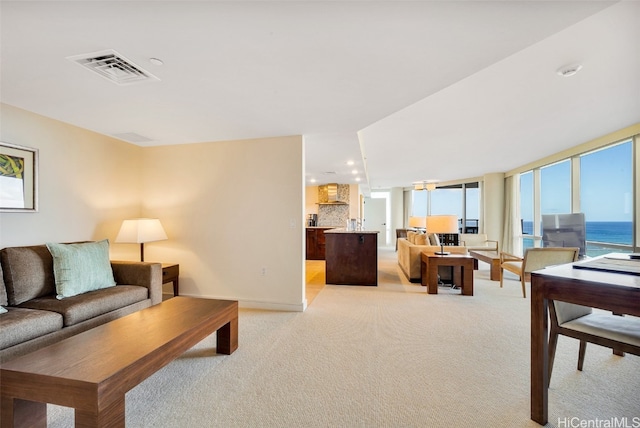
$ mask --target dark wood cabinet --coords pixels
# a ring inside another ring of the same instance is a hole
[[[326,283],[329,284],[377,286],[377,232],[328,232],[326,236]]]
[[[306,228],[306,260],[325,260],[325,236],[324,232],[333,228]]]

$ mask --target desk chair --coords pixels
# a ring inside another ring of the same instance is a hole
[[[549,361],[548,378],[550,383],[556,349],[558,334],[578,339],[580,343],[577,369],[582,372],[587,342],[611,348],[616,355],[624,356],[624,352],[640,356],[640,318],[634,317],[625,317],[608,313],[593,313],[592,308],[560,301],[554,301],[549,306],[550,314]]]
[[[525,282],[530,280],[530,272],[541,269],[549,266],[570,263],[578,260],[579,248],[575,247],[552,247],[550,248],[528,248],[525,253],[524,257],[520,257],[504,252],[500,252],[500,287],[503,288],[503,274],[505,269],[519,276],[521,281],[522,287],[523,297],[526,298]]]

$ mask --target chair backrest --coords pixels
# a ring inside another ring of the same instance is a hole
[[[550,248],[530,248],[526,250],[523,263],[523,271],[527,273],[550,266],[569,263],[577,261],[579,253],[579,247],[552,247]]]
[[[472,234],[462,233],[459,237],[460,241],[464,241],[464,246],[471,246],[475,247],[480,246],[485,246],[487,243],[487,234]]]
[[[565,323],[589,314],[593,311],[591,307],[588,307],[570,303],[559,301],[553,301],[553,308],[550,307],[551,311],[551,319],[552,323],[557,323],[557,325],[561,325]]]

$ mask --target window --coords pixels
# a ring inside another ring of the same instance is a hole
[[[428,191],[420,190],[412,190],[412,199],[411,216],[421,217],[425,217],[427,214],[427,209]]]
[[[466,215],[465,219],[466,223],[465,232],[470,233],[479,233],[479,214],[481,210],[480,199],[480,195],[478,183],[470,183],[465,186],[465,201]]]
[[[454,214],[458,216],[459,219],[462,218],[462,209],[463,205],[462,200],[463,195],[461,186],[454,187],[446,187],[438,188],[431,192],[431,210],[430,215],[450,215]]]
[[[626,251],[631,252],[632,248],[622,248],[601,243],[632,245],[633,235],[633,209],[632,200],[633,180],[632,141],[627,141],[622,143],[589,153],[580,156],[580,210],[585,213],[586,220],[587,254],[591,256],[617,251]]]
[[[412,190],[411,215],[421,217],[429,215],[438,215],[453,214],[458,216],[460,222],[466,220],[468,231],[470,233],[478,233],[479,221],[479,216],[481,209],[479,182],[468,183],[448,186],[441,186],[432,191],[416,190]]]
[[[523,239],[523,249],[529,248],[534,246],[534,230],[533,226],[534,216],[534,176],[533,171],[529,171],[520,175],[520,202],[521,224]]]
[[[541,244],[540,229],[541,215],[580,212],[585,213],[587,246],[586,253],[590,257],[613,252],[634,252],[633,190],[634,150],[632,139],[587,153],[580,154],[565,160],[529,171],[520,174],[520,208],[524,249]],[[572,188],[572,183],[576,183],[577,188]]]
[[[540,203],[541,214],[556,214],[571,213],[571,164],[569,158],[567,160],[544,167],[540,169],[541,184]]]

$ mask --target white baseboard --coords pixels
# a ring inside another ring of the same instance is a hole
[[[236,299],[226,297],[202,295],[196,295],[182,294],[181,292],[180,296],[211,299],[234,300],[238,300],[239,308],[271,310],[294,312],[304,312],[307,306],[307,302],[305,298],[305,301],[299,304],[293,304],[273,302]],[[163,293],[166,294],[172,295],[172,293]]]

